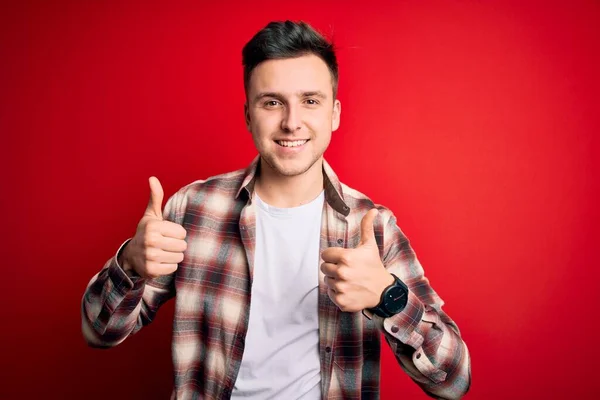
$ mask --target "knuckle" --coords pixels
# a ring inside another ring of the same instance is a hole
[[[348,252],[345,252],[340,256],[340,260],[342,264],[349,265],[352,263],[352,259],[353,259],[352,255]]]
[[[320,271],[325,272],[325,262],[324,262],[320,264]]]
[[[151,261],[158,261],[158,252],[156,249],[152,248],[147,248],[146,251],[146,260]]]
[[[341,266],[343,267],[338,268],[337,273],[337,277],[341,280],[347,280],[349,277],[349,268],[347,267]]]
[[[144,224],[143,229],[144,233],[148,233],[153,231],[156,230],[156,222],[158,221],[150,220]]]
[[[157,243],[156,236],[151,233],[152,232],[147,232],[145,236],[144,237],[143,243],[146,248],[157,247]]]

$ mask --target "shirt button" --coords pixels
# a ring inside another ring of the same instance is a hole
[[[416,358],[419,359],[420,359],[421,355],[421,353],[417,353]]]
[[[331,347],[327,346],[325,349],[326,353],[330,353],[331,351]]]
[[[392,326],[391,330],[393,334],[394,333],[397,333],[399,330],[400,329],[396,326]]]
[[[341,245],[343,244],[343,239],[338,239],[337,242],[340,246]]]

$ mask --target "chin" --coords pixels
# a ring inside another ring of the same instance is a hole
[[[276,164],[274,169],[278,173],[283,176],[291,177],[301,175],[310,169],[311,165],[306,164],[304,165],[288,165],[290,166],[282,165],[278,165]]]
[[[274,171],[283,176],[290,177],[301,175],[307,172],[318,160],[283,160],[275,159],[272,157],[262,157],[265,161]]]
[[[290,169],[278,169],[277,171],[280,175],[288,177],[292,177],[301,175],[306,172],[309,168],[299,169],[294,169],[288,168]]]

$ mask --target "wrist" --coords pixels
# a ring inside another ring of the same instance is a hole
[[[383,317],[390,317],[402,311],[406,306],[408,298],[408,287],[398,278],[394,274],[388,274],[392,282],[383,289],[380,295],[378,302],[375,306],[371,307],[369,311]],[[385,282],[389,283],[387,276]]]
[[[125,272],[131,272],[133,269],[133,267],[129,260],[130,247],[128,242],[126,243],[125,243],[123,247],[117,256],[117,262]]]
[[[393,275],[386,271],[385,272],[382,276],[382,278],[377,291],[378,296],[376,301],[375,306],[377,305],[381,302],[384,291],[389,287],[395,283],[395,280]]]
[[[378,280],[376,287],[374,291],[375,295],[372,300],[370,305],[366,308],[371,308],[375,307],[381,303],[383,294],[385,290],[389,287],[394,284],[395,280],[392,274],[390,274],[386,269]]]

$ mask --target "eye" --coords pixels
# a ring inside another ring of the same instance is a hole
[[[279,101],[275,100],[269,100],[264,103],[264,105],[265,107],[270,108],[274,108],[280,105],[281,103]]]
[[[313,99],[306,99],[305,103],[306,102],[309,105],[317,105],[320,103],[317,100]]]

